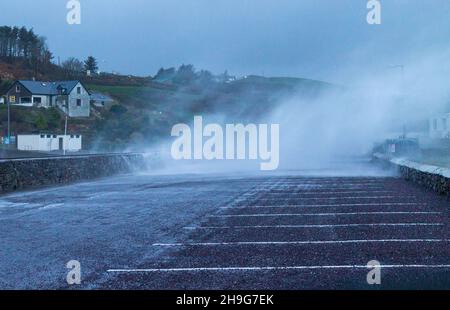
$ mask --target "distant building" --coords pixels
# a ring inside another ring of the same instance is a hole
[[[31,107],[33,106],[46,108],[55,107],[60,109],[70,117],[90,117],[90,94],[80,81],[57,81],[51,82],[29,81],[20,80],[22,81],[16,81],[6,93],[6,100],[12,105]]]
[[[92,93],[90,96],[90,100],[91,104],[97,107],[104,107],[111,106],[113,103],[114,105],[115,100],[107,95],[100,93]]]
[[[429,130],[430,138],[435,139],[449,139],[450,137],[450,113],[445,113],[447,114],[444,114],[432,117],[429,121]]]
[[[61,135],[41,134],[39,135],[18,135],[17,140],[17,146],[18,150],[27,151],[39,151],[46,152],[57,151],[61,151],[65,150],[69,152],[79,152],[82,148],[82,135]]]
[[[214,79],[216,82],[223,83],[231,83],[237,80],[236,76],[230,76],[226,70],[224,73],[214,77]]]
[[[419,140],[412,138],[400,138],[396,139],[388,139],[382,144],[377,147],[375,151],[390,156],[417,156],[420,152]]]

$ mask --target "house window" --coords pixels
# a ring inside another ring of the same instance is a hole
[[[20,86],[18,85],[16,85],[16,91],[18,94],[21,90]]]
[[[16,96],[10,96],[9,99],[10,103],[15,103],[16,101]]]
[[[40,135],[40,138],[43,138],[41,139],[45,138],[45,135]]]
[[[40,97],[33,97],[33,103],[40,104],[42,103],[42,98]]]
[[[51,135],[47,135],[47,138],[51,138]]]
[[[77,94],[81,94],[81,87],[77,87]]]
[[[21,97],[20,99],[20,103],[23,104],[28,104],[32,102],[31,99],[31,97]]]
[[[76,103],[77,107],[81,107],[82,101],[81,99],[77,99]]]

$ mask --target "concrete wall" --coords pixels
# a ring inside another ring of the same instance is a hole
[[[380,163],[387,168],[396,169],[403,178],[407,180],[425,187],[443,195],[450,197],[450,169],[431,165],[421,164],[404,159],[394,158],[390,158],[382,154],[374,154],[373,158],[374,162]]]
[[[141,171],[146,168],[145,161],[142,154],[110,154],[106,155],[92,155],[60,157],[33,159],[7,160],[0,161],[0,194],[7,192],[41,186],[58,185],[110,176],[118,174],[129,173],[137,170]]]
[[[17,140],[17,146],[18,150],[27,151],[39,151],[48,152],[67,149],[65,151],[72,152],[79,152],[82,148],[82,135],[53,135],[43,134],[41,135],[18,135]],[[60,144],[60,138],[62,143]]]

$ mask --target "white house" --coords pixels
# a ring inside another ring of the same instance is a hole
[[[86,87],[79,81],[57,81],[49,82],[33,81],[19,80],[14,83],[6,93],[6,99],[8,104],[29,107],[41,107],[45,108],[56,107],[60,109],[70,117],[90,117],[90,94]]]
[[[429,121],[429,130],[430,138],[435,139],[441,139],[450,138],[450,113],[445,113],[447,114],[443,114],[432,117]]]
[[[61,135],[41,134],[39,135],[18,135],[17,140],[17,146],[18,150],[27,151],[37,151],[48,152],[61,150],[65,150],[69,152],[79,152],[82,148],[82,135]]]

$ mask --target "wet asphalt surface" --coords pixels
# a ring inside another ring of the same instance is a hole
[[[287,173],[278,175],[252,176],[209,175],[130,176],[0,197],[0,288],[13,289],[311,289],[450,289],[450,224],[449,200],[398,178],[389,176],[333,177]],[[66,263],[73,259],[79,260],[82,267],[82,284],[74,287],[66,284]],[[367,263],[373,260],[380,261],[382,284],[374,286],[367,283]]]

